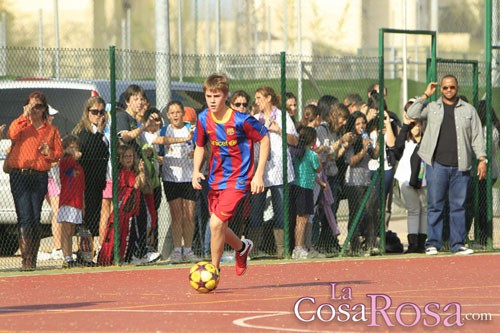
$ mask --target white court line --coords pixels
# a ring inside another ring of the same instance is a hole
[[[290,312],[286,313],[278,313],[256,316],[243,318],[232,321],[234,325],[242,327],[267,330],[277,331],[296,332],[302,332],[306,333],[311,332],[337,332],[335,331],[323,331],[315,329],[313,330],[307,330],[303,328],[298,329],[294,328],[289,328],[257,325],[245,323],[248,321],[265,318],[279,316],[287,314],[293,314]],[[341,332],[350,333],[345,331]]]
[[[234,325],[242,327],[276,331],[296,332],[313,333],[311,332],[326,333],[336,333],[334,332],[351,333],[348,331],[342,330],[338,331],[326,330],[320,330],[316,329],[312,330],[308,330],[303,328],[298,329],[294,328],[289,328],[268,326],[251,324],[247,323],[249,321],[272,317],[281,316],[290,314],[294,314],[291,312],[275,312],[277,313],[266,314],[238,319],[233,321]],[[500,304],[481,304],[481,306],[491,307],[499,307]],[[401,312],[400,315],[414,315],[414,312]],[[304,311],[300,313],[302,314],[309,313],[313,314],[317,311]],[[477,306],[477,304],[463,304],[462,306]],[[395,315],[395,312],[387,311],[386,313],[390,315]],[[493,317],[500,317],[500,314],[489,314]],[[367,315],[371,314],[370,310],[365,312]],[[443,316],[447,314],[443,313],[439,315]]]

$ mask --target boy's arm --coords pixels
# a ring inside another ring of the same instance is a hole
[[[264,191],[264,187],[263,176],[270,149],[270,143],[269,136],[266,134],[260,142],[260,148],[259,153],[258,164],[251,182],[251,193],[256,194],[260,193]]]
[[[201,173],[200,169],[202,165],[205,153],[205,147],[196,145],[196,147],[194,151],[193,160],[194,168],[192,178],[192,185],[195,190],[201,190],[202,186],[199,181],[201,179],[205,180],[205,176]]]

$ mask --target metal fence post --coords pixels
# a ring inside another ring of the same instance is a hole
[[[281,75],[281,80],[282,114],[282,143],[283,169],[283,177],[284,199],[284,245],[285,249],[284,254],[286,259],[290,256],[289,249],[289,215],[288,211],[289,203],[289,198],[288,191],[289,193],[288,178],[288,171],[286,167],[287,163],[287,139],[286,117],[287,113],[286,108],[283,107],[286,105],[286,55],[285,51],[280,53]]]
[[[117,149],[116,108],[116,78],[115,55],[115,46],[110,46],[109,51],[110,59],[110,78],[111,112],[111,126],[110,130],[111,150],[112,180],[112,192],[114,231],[114,259],[115,265],[120,265],[120,257],[119,246],[120,242],[119,235],[119,218],[118,195],[118,175],[117,171],[118,167],[117,162]]]

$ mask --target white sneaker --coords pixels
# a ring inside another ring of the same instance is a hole
[[[63,254],[62,249],[53,249],[51,255],[51,259],[54,260],[62,260],[64,259],[64,255]]]
[[[185,251],[182,257],[183,261],[188,262],[197,262],[199,259],[194,253],[192,250],[185,250]]]
[[[161,258],[161,254],[158,252],[151,251],[151,252],[146,253],[143,258],[143,261],[146,263],[153,263],[157,261]]]
[[[426,255],[437,255],[438,253],[438,251],[436,247],[432,246],[426,248]]]
[[[461,246],[458,250],[453,253],[455,255],[469,255],[474,253],[474,251],[473,250],[468,248],[464,246]]]
[[[292,254],[292,259],[304,259],[308,258],[308,251],[302,247],[295,247]]]

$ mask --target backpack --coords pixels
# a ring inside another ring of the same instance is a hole
[[[385,236],[386,236],[386,240],[385,249],[386,253],[402,253],[404,252],[404,248],[402,243],[397,234],[391,231],[392,230],[387,230]]]
[[[77,233],[79,241],[78,242],[78,248],[77,257],[79,262],[89,263],[93,261],[94,254],[93,243],[93,238],[91,232],[86,227],[80,226]]]

